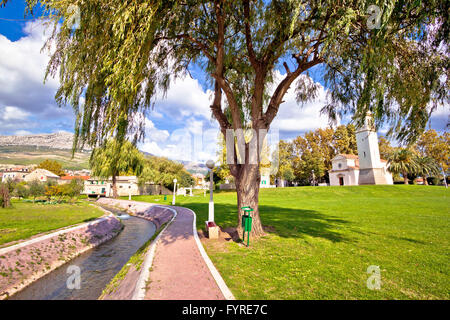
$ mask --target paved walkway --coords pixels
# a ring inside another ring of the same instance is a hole
[[[203,258],[201,255],[193,234],[193,216],[192,212],[185,208],[177,207],[173,207],[177,212],[177,217],[162,234],[156,247],[145,298],[147,300],[157,300],[161,299],[180,300],[210,300],[225,299]]]

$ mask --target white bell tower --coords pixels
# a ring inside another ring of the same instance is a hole
[[[374,126],[372,114],[369,112],[366,116],[363,126],[357,129],[356,136],[359,160],[359,185],[370,184],[387,184],[384,169],[381,162],[380,157],[377,134]]]

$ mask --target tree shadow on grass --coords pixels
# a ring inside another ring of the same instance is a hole
[[[341,218],[327,214],[323,214],[315,210],[295,209],[274,206],[260,205],[260,215],[262,223],[267,233],[275,234],[280,237],[285,238],[304,238],[307,236],[318,238],[326,239],[333,242],[350,242],[350,239],[337,230],[343,227],[349,227],[350,222]],[[217,224],[223,228],[236,227],[237,223],[236,204],[227,204],[215,203],[215,220]],[[185,205],[196,212],[198,221],[206,221],[208,213],[207,204],[201,203],[190,203]]]

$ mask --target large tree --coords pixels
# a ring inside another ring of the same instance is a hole
[[[302,75],[317,65],[324,66],[326,86],[330,91],[330,100],[324,110],[333,118],[348,113],[356,115],[357,123],[362,123],[367,111],[373,111],[377,124],[389,119],[399,139],[413,139],[422,132],[429,117],[429,102],[434,107],[444,99],[447,89],[440,77],[447,71],[448,59],[440,46],[448,37],[448,2],[437,0],[432,1],[314,0],[306,1],[226,0],[163,0],[147,1],[113,0],[84,1],[72,0],[40,0],[55,21],[55,31],[49,42],[55,49],[48,68],[49,75],[60,74],[60,87],[55,98],[61,104],[72,103],[77,116],[75,144],[87,142],[92,145],[114,134],[118,140],[132,134],[136,140],[143,137],[143,112],[151,106],[156,93],[167,90],[173,77],[184,75],[192,64],[196,64],[204,70],[213,93],[211,111],[225,137],[227,129],[255,129],[253,139],[245,142],[245,162],[229,164],[231,174],[235,177],[238,207],[249,206],[254,207],[252,235],[263,235],[258,208],[260,177],[259,164],[251,163],[248,156],[255,139],[258,146],[263,139],[259,139],[271,125],[278,112],[287,91],[294,85],[301,102],[316,97],[316,87]],[[75,30],[72,24],[74,11],[71,3],[80,6],[80,19]],[[368,8],[375,2],[379,6],[381,15],[373,14]],[[274,75],[277,70],[283,74],[280,81]],[[31,8],[39,1],[28,0]],[[83,95],[85,99],[82,106],[78,103]]]

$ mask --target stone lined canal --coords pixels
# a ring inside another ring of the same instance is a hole
[[[133,217],[122,221],[124,228],[118,236],[84,253],[43,277],[11,297],[10,300],[91,300],[98,299],[104,289],[111,280],[121,269],[133,254],[155,234],[155,228],[154,224],[144,219]],[[74,273],[67,273],[69,266],[78,266],[81,271],[81,282],[80,289],[71,289],[67,288],[67,279]],[[111,211],[117,211],[110,208],[106,208]],[[117,214],[120,212],[113,212]]]

